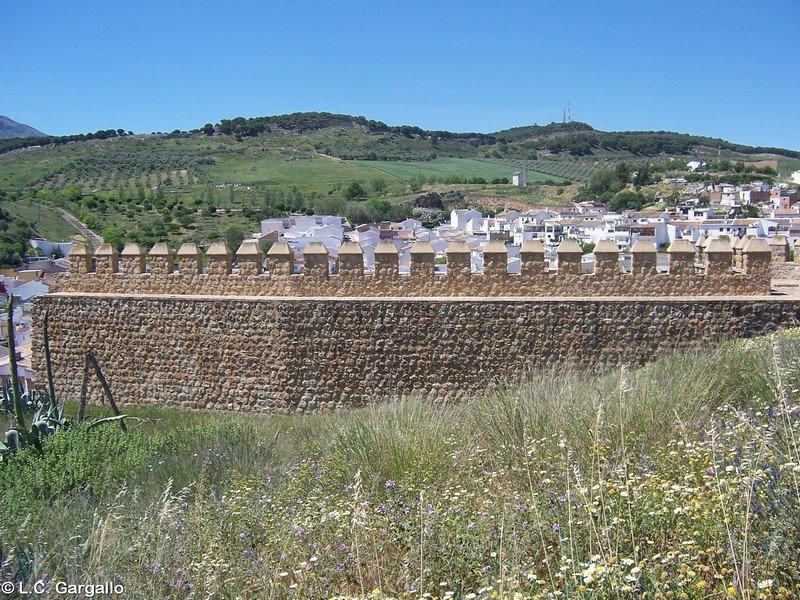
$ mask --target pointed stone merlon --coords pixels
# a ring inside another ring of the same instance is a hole
[[[339,250],[337,259],[338,265],[338,272],[341,277],[358,278],[363,277],[364,272],[363,251],[360,245],[353,241],[343,242]]]
[[[374,251],[375,275],[378,279],[391,279],[398,277],[399,259],[399,253],[394,243],[389,240],[381,240]]]
[[[139,244],[133,243],[128,243],[123,249],[120,255],[120,268],[122,273],[132,275],[138,275],[146,272],[146,254],[144,250]]]
[[[328,277],[329,273],[329,256],[326,246],[321,242],[310,242],[303,251],[303,272],[304,276],[320,278]]]
[[[203,256],[201,251],[197,244],[191,243],[185,243],[177,250],[178,268],[181,275],[188,276],[195,276],[202,273],[203,263]]]
[[[731,245],[733,253],[733,267],[736,269],[742,269],[742,250],[746,242],[747,241],[743,238],[736,237]]]
[[[631,249],[631,273],[647,276],[657,274],[657,250],[654,244],[640,239],[636,241]]]
[[[667,250],[669,257],[669,271],[670,275],[691,275],[695,273],[695,248],[689,240],[683,239],[676,239],[671,244]]]
[[[93,254],[83,243],[76,243],[72,245],[69,254],[69,268],[71,277],[79,277],[91,272],[92,268]]]
[[[102,243],[95,253],[95,262],[96,266],[95,270],[98,275],[108,275],[117,273],[119,265],[119,254],[116,248],[109,243]]]
[[[583,254],[582,249],[575,239],[567,239],[562,241],[556,251],[558,262],[558,270],[559,274],[568,274],[581,275],[581,261]]]
[[[769,243],[773,257],[772,259],[773,263],[778,264],[788,262],[789,256],[789,241],[786,236],[779,234],[772,238]]]
[[[504,278],[508,275],[508,252],[504,243],[500,241],[491,241],[485,246],[483,254],[483,267],[484,275],[495,277]]]
[[[219,241],[211,244],[206,253],[207,265],[207,274],[210,276],[222,276],[229,275],[232,271],[232,253],[224,241]]]
[[[267,264],[270,275],[275,276],[287,276],[292,274],[294,269],[294,254],[292,249],[287,242],[282,241],[274,243],[267,253]]]
[[[720,237],[711,239],[705,248],[706,261],[706,275],[714,275],[730,273],[732,268],[732,263],[733,251],[728,240]]]
[[[262,252],[256,239],[244,239],[236,252],[236,259],[238,267],[238,271],[239,275],[253,276],[257,276],[261,274],[263,270],[262,265]]]
[[[752,234],[746,234],[745,236],[739,239],[737,243],[732,246],[734,251],[734,267],[743,270],[744,268],[744,249],[752,239],[756,239],[756,236]],[[767,246],[769,246],[768,240],[763,240],[767,242]]]
[[[704,259],[703,253],[706,242],[708,238],[703,234],[696,240],[694,247],[695,253],[695,261],[699,264],[703,263]]]
[[[594,250],[595,258],[594,272],[596,275],[611,276],[620,273],[619,260],[619,248],[613,240],[605,239],[597,243]]]
[[[430,242],[425,241],[413,244],[410,253],[410,257],[411,261],[410,270],[412,276],[417,277],[429,278],[435,276],[435,250]]]
[[[697,244],[697,246],[700,246],[700,259],[697,263],[704,268],[707,266],[709,258],[708,257],[707,249],[714,239],[718,238],[708,237],[701,244]]]
[[[449,277],[469,277],[471,274],[471,250],[464,241],[452,241],[446,250],[447,262],[447,273]]]
[[[526,275],[543,275],[546,271],[545,248],[539,239],[525,241],[520,249],[521,267],[521,274]]]
[[[742,250],[742,268],[746,274],[764,276],[768,276],[770,272],[770,265],[773,258],[772,248],[766,239],[752,238],[747,240]]]
[[[161,242],[154,245],[149,252],[150,264],[150,274],[160,276],[173,274],[174,266],[172,251],[166,243]]]

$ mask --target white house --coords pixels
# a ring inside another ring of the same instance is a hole
[[[74,242],[52,242],[42,238],[33,238],[28,240],[31,247],[40,249],[45,255],[49,256],[53,254],[53,252],[57,250],[62,256],[67,256]]]
[[[454,228],[463,231],[467,231],[467,224],[471,221],[475,222],[472,226],[473,230],[480,230],[481,223],[483,218],[480,212],[474,209],[454,209],[451,212],[450,226]]]
[[[38,280],[34,280],[25,283],[11,290],[10,293],[16,298],[24,304],[28,302],[33,298],[49,293],[49,286]]]

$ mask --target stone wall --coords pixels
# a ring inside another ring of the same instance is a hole
[[[800,301],[783,298],[685,298],[665,299],[487,298],[476,300],[449,298],[406,299],[256,298],[58,293],[37,299],[34,314],[34,366],[42,381],[41,316],[49,309],[51,346],[57,389],[69,398],[79,396],[85,351],[94,351],[119,402],[160,404],[194,408],[262,411],[277,413],[314,411],[362,405],[372,400],[416,393],[436,401],[453,401],[480,394],[493,379],[513,378],[529,368],[571,364],[585,367],[643,363],[659,354],[727,338],[756,335],[799,324]],[[99,400],[99,386],[93,385],[93,398]]]
[[[359,244],[344,243],[333,261],[322,243],[309,243],[302,256],[302,271],[297,274],[293,252],[286,243],[276,243],[265,260],[255,242],[249,239],[234,253],[218,242],[204,254],[195,244],[185,244],[175,253],[163,242],[147,252],[132,244],[119,253],[106,243],[93,254],[79,244],[70,252],[70,275],[60,277],[53,293],[37,301],[34,313],[34,369],[42,375],[41,316],[49,309],[54,368],[62,394],[78,397],[86,351],[92,350],[100,362],[113,391],[122,403],[157,403],[205,409],[249,410],[280,413],[324,410],[363,405],[374,399],[415,394],[437,401],[453,401],[481,393],[492,380],[518,377],[526,369],[570,364],[586,367],[641,363],[659,354],[724,338],[754,335],[798,324],[800,300],[770,296],[772,249],[765,240],[743,239],[733,245],[720,238],[696,247],[681,239],[669,246],[669,272],[657,271],[655,246],[639,242],[633,247],[630,273],[621,271],[616,244],[603,241],[596,246],[594,273],[582,274],[580,246],[568,239],[557,250],[557,269],[550,269],[540,242],[527,242],[521,249],[521,274],[508,274],[506,247],[491,241],[483,251],[483,273],[472,273],[471,252],[464,242],[453,242],[447,250],[447,275],[436,275],[432,244],[418,243],[411,250],[410,275],[399,275],[397,248],[384,241],[375,250],[375,266],[367,272]]]

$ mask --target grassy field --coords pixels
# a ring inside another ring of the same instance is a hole
[[[78,426],[49,440],[42,457],[26,451],[0,464],[0,580],[43,584],[115,582],[124,585],[126,598],[558,598],[795,598],[800,596],[800,493],[800,410],[800,332],[791,332],[663,359],[640,370],[597,374],[563,371],[533,373],[523,381],[496,386],[470,405],[434,406],[410,399],[347,412],[301,417],[187,413],[167,409],[123,407],[137,419],[127,435],[112,427],[90,430]]]
[[[4,208],[16,219],[20,219],[35,224],[38,235],[52,241],[68,241],[79,232],[61,217],[59,213],[52,208],[32,199],[26,199],[4,204]]]
[[[25,186],[42,178],[65,165],[66,161],[56,154],[47,150],[37,149],[28,149],[0,155],[0,189],[11,189]]]
[[[302,189],[325,189],[336,184],[341,184],[360,179],[364,181],[378,175],[374,170],[354,163],[322,156],[311,155],[303,158],[291,158],[267,155],[263,156],[248,156],[224,155],[216,160],[216,164],[208,169],[214,181],[227,181],[256,186],[296,186]]]
[[[471,159],[441,157],[428,161],[411,162],[391,161],[351,161],[354,163],[370,170],[381,176],[402,179],[426,178],[430,177],[445,178],[452,175],[460,175],[468,178],[475,177],[482,177],[488,180],[505,177],[510,180],[514,170],[506,166],[489,164]]]
[[[487,180],[506,177],[510,181],[515,169],[505,165],[489,163],[471,159],[455,158],[437,158],[432,160],[411,162],[399,161],[345,161],[318,155],[304,158],[287,158],[271,156],[245,156],[227,155],[218,159],[216,164],[208,170],[216,181],[233,181],[256,186],[283,185],[296,185],[302,189],[326,189],[333,185],[346,183],[355,180],[367,183],[377,178],[382,178],[389,184],[408,180],[433,179],[443,180],[452,176],[459,176],[468,178],[481,177]],[[548,177],[533,173],[543,180]],[[550,178],[557,181],[561,178]]]
[[[574,182],[580,182],[588,180],[592,173],[599,168],[603,168],[605,164],[587,159],[570,161],[562,160],[558,161],[545,159],[533,160],[509,159],[504,160],[494,159],[490,162],[507,165],[518,171],[526,168],[529,181],[535,182],[534,176],[540,179],[547,179],[558,182],[568,180]]]

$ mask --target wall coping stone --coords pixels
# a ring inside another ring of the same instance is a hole
[[[231,258],[232,254],[226,243],[221,241],[219,241],[211,244],[206,253],[206,257],[227,258]]]
[[[399,252],[395,244],[390,240],[381,240],[376,248],[374,252],[377,255],[390,255],[399,256]]]
[[[327,257],[329,253],[324,243],[320,242],[310,242],[304,250],[303,255],[323,255]]]
[[[177,256],[181,258],[202,259],[202,252],[198,245],[194,243],[185,243],[177,250]]]
[[[294,256],[292,248],[289,246],[288,242],[283,241],[279,241],[272,245],[272,247],[268,250],[267,255],[268,257],[283,256]]]
[[[155,244],[149,252],[149,256],[154,257],[172,257],[172,251],[167,244],[163,242],[160,242]]]
[[[559,245],[556,251],[557,256],[562,257],[560,256],[579,255],[583,255],[583,251],[581,247],[578,242],[573,239],[564,239]]]
[[[667,250],[667,254],[686,255],[690,254],[693,255],[695,254],[695,250],[690,241],[683,239],[675,239],[670,245]]]
[[[435,255],[435,251],[432,245],[429,241],[422,241],[424,242],[419,242],[413,245],[409,253],[413,256],[418,255]]]
[[[520,249],[520,255],[529,254],[536,255],[540,254],[544,256],[546,252],[544,247],[540,240],[536,239],[531,239],[533,240],[528,240],[523,243]]]
[[[112,257],[119,256],[119,253],[116,248],[109,243],[105,242],[99,246],[95,253],[95,256],[108,257]]]
[[[261,253],[257,240],[253,239],[244,239],[242,242],[236,252],[236,257],[243,259],[251,259],[255,258],[260,259]]]
[[[654,244],[650,242],[644,240],[638,239],[634,244],[631,250],[631,254],[644,255],[655,255],[658,253],[656,248]]]
[[[123,257],[135,257],[137,258],[146,254],[139,244],[135,243],[127,243],[120,254]]]
[[[358,255],[363,256],[363,251],[361,247],[357,242],[352,241],[348,241],[343,243],[339,250],[339,255]]]

